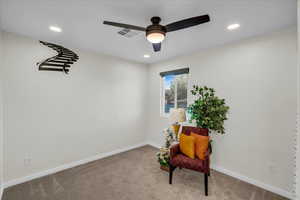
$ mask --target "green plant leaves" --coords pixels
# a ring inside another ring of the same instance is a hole
[[[193,104],[189,105],[188,110],[191,116],[191,121],[195,120],[198,127],[210,129],[208,130],[213,131],[223,134],[225,133],[224,125],[224,121],[227,120],[227,114],[230,108],[225,104],[225,99],[221,99],[215,95],[215,90],[206,86],[202,87],[196,86],[198,85],[193,85],[193,89],[191,91],[192,96],[193,95],[197,97]]]

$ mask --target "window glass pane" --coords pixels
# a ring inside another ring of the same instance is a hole
[[[187,74],[181,74],[183,75],[178,75],[176,76],[177,88],[177,108],[187,108],[187,85],[188,83],[187,78]]]
[[[164,90],[165,97],[164,102],[164,111],[165,113],[169,113],[170,109],[175,107],[175,84],[176,84],[175,80],[175,76],[173,75],[169,75],[164,77],[163,76]]]

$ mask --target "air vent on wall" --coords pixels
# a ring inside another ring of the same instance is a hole
[[[39,66],[39,70],[42,71],[58,71],[65,72],[66,74],[68,73],[71,66],[71,64],[75,63],[79,58],[77,54],[70,50],[59,45],[42,41],[40,41],[40,43],[54,50],[58,53],[57,55],[47,59],[37,64]],[[48,67],[43,67],[46,66]]]

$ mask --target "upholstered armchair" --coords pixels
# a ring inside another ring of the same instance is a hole
[[[209,147],[206,153],[205,159],[201,160],[196,158],[192,159],[186,156],[180,152],[179,144],[174,144],[170,149],[170,162],[169,179],[169,183],[172,184],[172,180],[173,172],[177,167],[182,168],[184,168],[200,172],[200,173],[204,173],[205,193],[206,197],[208,194],[208,177],[210,174],[210,161],[209,157],[211,152],[211,148]],[[200,135],[207,136],[208,136],[208,131],[209,130],[200,128],[187,126],[183,126],[182,129],[182,133],[188,135],[192,134],[190,133],[192,132]]]

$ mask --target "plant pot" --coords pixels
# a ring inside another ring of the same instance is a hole
[[[161,164],[160,169],[168,172],[169,172],[169,167],[167,166],[162,166]]]

